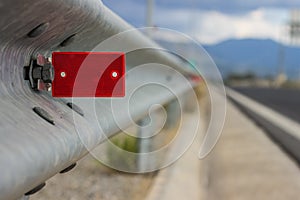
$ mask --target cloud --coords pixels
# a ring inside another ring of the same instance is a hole
[[[282,41],[284,34],[284,24],[288,15],[286,11],[282,10],[271,11],[264,9],[258,9],[253,11],[246,13],[242,15],[231,15],[218,12],[214,11],[201,13],[198,18],[199,20],[197,23],[196,27],[193,31],[195,36],[203,43],[215,43],[224,40],[234,38],[242,39],[243,38],[267,38],[279,41]],[[270,17],[273,15],[277,16],[273,18]]]
[[[192,11],[188,9],[157,9],[155,20],[157,25],[160,27],[164,27],[181,31],[196,38],[201,42],[206,44],[215,43],[228,39],[235,38],[241,39],[244,38],[266,38],[281,41],[284,36],[283,32],[284,30],[284,25],[288,19],[288,13],[286,10],[278,9],[267,9],[262,8],[241,14],[229,14],[216,11]]]
[[[204,0],[200,1],[192,0],[186,1],[172,0],[156,0],[156,7],[154,11],[154,24],[160,27],[173,29],[193,36],[203,43],[216,43],[223,40],[234,38],[267,38],[282,41],[284,34],[283,25],[287,22],[289,14],[287,9],[280,8],[272,8],[276,5],[279,5],[288,7],[293,5],[300,4],[300,0],[288,0],[284,1],[274,0],[247,0],[243,1],[239,0]],[[104,2],[114,11],[127,21],[137,27],[143,27],[145,24],[145,12],[146,10],[145,1],[131,0],[105,0]],[[241,12],[237,8],[249,8],[256,7],[259,5],[267,5],[271,7],[262,7]],[[230,13],[219,11],[223,9],[229,10],[229,7],[237,11]],[[203,10],[203,8],[213,8],[214,6],[215,10]],[[194,9],[186,8],[194,3]],[[198,4],[207,5],[198,9]]]
[[[227,13],[232,13],[245,12],[263,7],[268,8],[292,9],[300,7],[300,0],[189,0],[185,1],[179,0],[154,0],[157,6],[157,7],[174,8],[189,8],[205,10],[214,10]]]
[[[295,9],[300,8],[300,0],[153,0],[156,8],[175,9],[183,9],[206,10],[213,10],[221,12],[230,14],[247,12],[253,10],[260,8],[275,9]],[[145,10],[147,0],[101,0],[109,7],[114,10],[118,13],[120,12],[124,14],[128,11],[127,15],[133,15],[137,13],[140,14],[140,12]],[[136,12],[131,13],[133,10]]]

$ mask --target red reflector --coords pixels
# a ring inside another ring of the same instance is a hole
[[[117,52],[52,52],[52,64],[54,68],[54,79],[52,83],[52,93],[53,97],[121,97],[125,96],[125,54]]]

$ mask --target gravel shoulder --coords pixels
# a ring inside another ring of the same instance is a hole
[[[48,180],[44,189],[30,197],[30,200],[41,200],[45,199],[50,200],[55,200],[60,199],[65,200],[81,200],[85,199],[92,200],[122,200],[127,199],[138,200],[143,199],[145,195],[150,187],[155,176],[155,173],[151,173],[142,175],[137,175],[118,172],[108,168],[102,165],[91,156],[88,155],[79,162],[75,169],[65,174],[58,174],[49,180]]]

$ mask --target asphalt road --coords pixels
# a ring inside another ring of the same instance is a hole
[[[249,97],[282,114],[300,123],[300,90],[292,89],[279,89],[259,88],[232,88],[235,90]]]

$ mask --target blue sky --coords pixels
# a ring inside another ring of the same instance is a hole
[[[153,19],[155,26],[173,29],[185,33],[194,37],[205,44],[217,43],[224,40],[229,39],[258,38],[266,38],[284,42],[287,37],[286,25],[289,19],[289,13],[290,9],[300,8],[300,0],[184,0],[155,0],[154,18]],[[127,21],[136,27],[145,27],[146,0],[103,0],[103,3]]]

